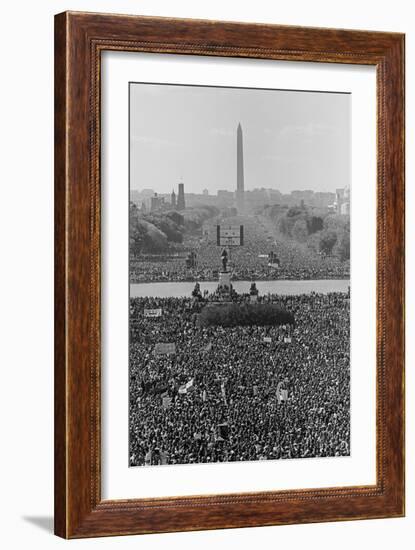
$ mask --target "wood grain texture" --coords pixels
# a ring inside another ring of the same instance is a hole
[[[400,34],[174,19],[65,12],[55,17],[55,533],[68,538],[312,522],[400,516],[404,514],[404,95],[404,36]],[[377,69],[378,180],[377,233],[377,483],[373,486],[241,494],[110,501],[101,501],[100,456],[100,183],[100,55],[102,50],[116,50],[374,65]]]
[[[55,85],[55,157],[54,180],[54,195],[55,199],[54,218],[55,240],[54,244],[55,262],[54,299],[55,316],[54,333],[55,373],[54,382],[54,437],[55,441],[54,472],[54,481],[55,497],[54,506],[55,532],[63,535],[66,531],[65,525],[67,512],[66,501],[66,388],[65,376],[66,372],[65,349],[66,343],[66,316],[65,312],[66,296],[65,284],[66,276],[66,217],[65,213],[66,197],[65,193],[66,169],[66,88],[64,84],[66,80],[66,26],[62,24],[55,24],[55,83],[60,85]]]

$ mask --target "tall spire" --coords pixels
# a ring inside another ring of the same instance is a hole
[[[185,203],[184,186],[184,182],[183,184],[182,182],[178,184],[178,189],[177,206],[178,210],[184,210],[185,208]]]
[[[243,134],[241,125],[239,122],[237,129],[237,179],[236,200],[236,204],[239,211],[244,211],[244,174],[243,151]]]

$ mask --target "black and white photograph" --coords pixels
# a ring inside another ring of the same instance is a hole
[[[2,237],[1,322],[1,539],[4,550],[61,550],[68,540],[83,550],[224,550],[289,549],[347,550],[365,548],[409,550],[415,535],[415,369],[415,305],[415,154],[415,22],[413,4],[404,0],[331,4],[324,0],[310,2],[151,0],[19,1],[2,3],[2,44],[1,129],[4,135],[0,227]]]
[[[350,296],[351,94],[340,92],[224,87],[130,82],[129,87],[129,467],[350,456]]]

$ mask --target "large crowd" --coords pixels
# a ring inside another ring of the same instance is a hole
[[[134,256],[130,257],[130,279],[132,283],[162,281],[205,281],[217,279],[217,272],[220,268],[221,249],[216,242],[216,225],[222,223],[244,225],[244,246],[231,248],[232,280],[263,280],[286,279],[298,280],[309,279],[338,279],[349,278],[350,266],[348,261],[341,261],[336,257],[322,255],[302,244],[294,241],[288,241],[277,234],[269,221],[261,217],[248,217],[239,216],[225,220],[215,219],[203,228],[200,234],[186,234],[182,245],[175,244],[168,253]],[[196,253],[196,265],[189,268],[186,264],[186,257],[191,252]],[[279,259],[279,265],[269,265],[269,256],[271,252]]]
[[[133,298],[130,305],[130,465],[182,464],[313,457],[344,456],[349,454],[350,430],[349,322],[349,295],[345,293],[313,294],[291,296],[267,295],[258,297],[258,301],[275,302],[295,315],[295,325],[266,327],[252,326],[225,328],[217,326],[201,327],[199,322],[200,302],[193,298]],[[156,346],[165,343],[175,343],[174,353],[162,353]],[[145,310],[154,310],[155,316],[145,316]],[[250,300],[249,296],[241,296],[239,300]]]

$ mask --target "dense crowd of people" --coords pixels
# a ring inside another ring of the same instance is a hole
[[[131,298],[130,307],[130,465],[182,464],[349,455],[350,434],[349,317],[349,295],[345,293],[311,294],[284,296],[268,294],[257,298],[259,302],[274,302],[295,315],[295,326],[240,326],[225,328],[218,326],[200,327],[199,313],[204,304],[194,298]],[[168,353],[159,344],[174,344]],[[248,294],[237,299],[250,300]]]
[[[263,217],[252,217],[236,216],[225,220],[215,219],[204,227],[201,235],[186,234],[182,245],[174,244],[168,254],[134,256],[130,258],[130,279],[132,283],[162,281],[191,281],[196,280],[205,281],[217,279],[217,272],[220,268],[220,259],[221,249],[216,242],[216,225],[222,223],[237,225],[244,224],[244,246],[232,248],[231,258],[232,274],[233,280],[263,280],[286,279],[298,280],[307,279],[338,279],[349,278],[350,266],[348,261],[342,262],[338,257],[322,255],[295,241],[288,241],[277,235],[271,223]],[[186,257],[191,251],[196,253],[196,267],[187,268]],[[268,256],[271,252],[279,259],[279,266],[269,264]]]

